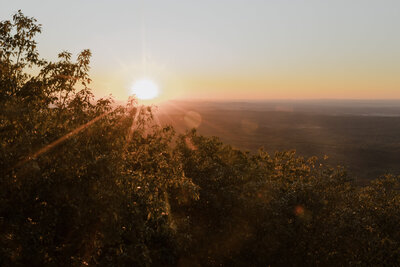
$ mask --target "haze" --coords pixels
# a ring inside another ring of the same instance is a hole
[[[315,99],[322,98],[385,99],[400,98],[400,34],[400,1],[241,1],[228,0],[212,1],[99,1],[82,1],[8,1],[0,10],[1,19],[6,19],[20,8],[26,15],[35,17],[43,26],[43,32],[39,37],[39,51],[44,58],[55,59],[61,48],[76,53],[88,47],[93,53],[91,76],[94,82],[92,88],[97,96],[113,95],[118,99],[125,99],[129,94],[130,87],[135,80],[145,78],[155,80],[161,89],[161,99],[179,98],[246,99]]]

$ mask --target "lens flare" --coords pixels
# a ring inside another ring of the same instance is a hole
[[[132,95],[136,95],[140,100],[148,100],[156,98],[159,94],[159,88],[157,84],[151,80],[145,79],[141,80],[139,80],[135,82],[131,88],[131,93]]]

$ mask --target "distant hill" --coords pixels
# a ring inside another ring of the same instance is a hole
[[[342,165],[347,167],[350,173],[356,177],[357,181],[362,182],[390,172],[396,174],[400,173],[400,110],[400,100],[380,100],[376,101],[364,100],[316,100],[312,101],[240,101],[235,102],[189,101],[172,101],[160,105],[156,113],[161,124],[172,124],[180,133],[192,127],[197,127],[200,133],[209,136],[217,136],[234,147],[254,151],[261,147],[271,153],[278,151],[295,149],[298,154],[308,157],[315,155],[319,157],[329,156],[328,162],[333,165]]]

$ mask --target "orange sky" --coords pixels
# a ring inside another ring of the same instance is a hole
[[[315,0],[304,1],[224,0],[182,1],[178,0],[86,1],[71,0],[66,6],[63,1],[43,0],[41,6],[29,0],[14,0],[2,5],[0,12],[1,19],[9,19],[14,12],[21,8],[25,15],[36,17],[43,26],[43,32],[38,38],[40,54],[45,58],[55,60],[59,51],[66,50],[76,53],[88,47],[93,52],[91,75],[93,79],[92,87],[96,96],[114,95],[119,100],[126,99],[135,80],[146,78],[155,80],[161,90],[160,99],[181,98],[238,99],[316,99],[320,98],[383,99],[400,98],[400,1],[348,0],[323,1]]]

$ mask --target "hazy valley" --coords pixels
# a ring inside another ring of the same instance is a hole
[[[193,127],[197,127],[199,133],[209,136],[217,136],[234,147],[254,152],[262,147],[270,153],[278,151],[295,149],[298,154],[308,157],[315,155],[322,159],[327,154],[327,162],[333,166],[340,165],[345,166],[358,182],[362,183],[366,179],[372,179],[387,173],[400,174],[400,168],[400,102],[387,100],[377,101],[350,101],[315,100],[317,101],[264,101],[220,102],[198,101],[171,101],[158,106],[157,116],[162,125],[172,124],[178,132],[184,132]]]

